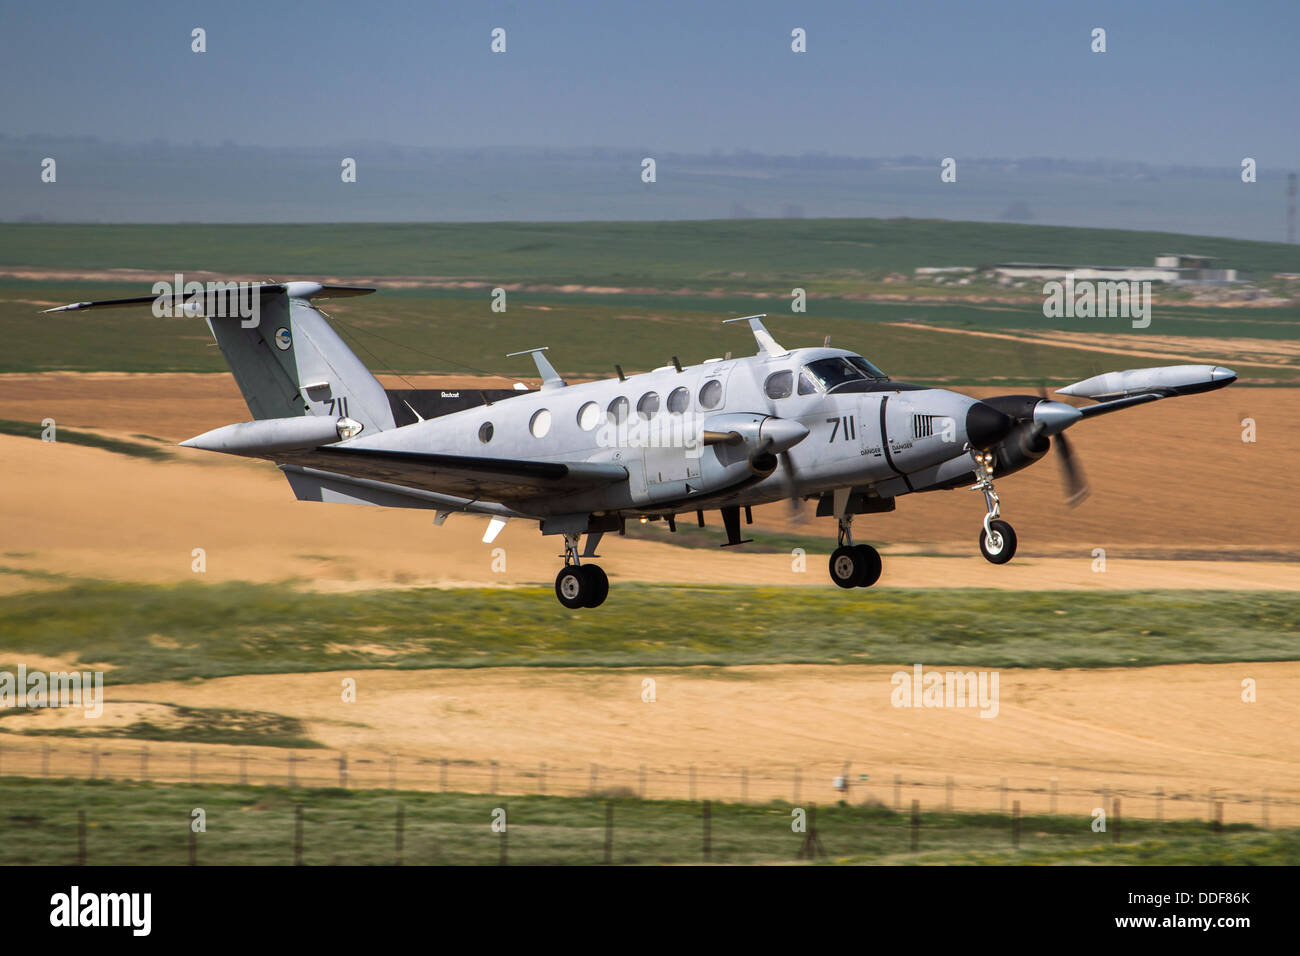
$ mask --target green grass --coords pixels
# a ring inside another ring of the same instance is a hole
[[[414,275],[562,284],[572,283],[674,288],[681,284],[737,289],[788,288],[819,278],[879,277],[928,265],[984,265],[1007,261],[1072,262],[1086,264],[1150,264],[1157,253],[1184,250],[1222,258],[1228,266],[1264,274],[1300,270],[1300,250],[1295,245],[1151,232],[911,219],[756,219],[658,222],[208,225],[185,228],[180,242],[175,227],[151,225],[0,224],[0,264],[69,269],[141,268],[162,271],[208,270],[285,278],[325,275]]]
[[[55,425],[55,441],[98,448],[125,455],[153,460],[165,460],[174,457],[169,451],[153,446],[105,437],[90,433],[77,431]],[[41,439],[45,428],[38,422],[29,422],[0,419],[0,434],[6,434],[37,439]]]
[[[82,582],[65,587],[11,594],[0,605],[0,629],[6,651],[0,669],[16,667],[24,653],[114,664],[106,680],[123,683],[256,673],[288,673],[343,669],[509,666],[607,667],[819,663],[1001,667],[1137,666],[1194,662],[1293,660],[1300,656],[1300,594],[1289,592],[1013,592],[981,589],[844,591],[826,587],[665,587],[619,584],[601,610],[572,613],[559,606],[550,588],[490,589],[423,589],[335,594],[304,593],[284,584],[197,583],[175,586]],[[810,554],[808,580],[822,577],[821,559]]]
[[[506,313],[491,313],[488,297],[428,290],[405,290],[324,305],[335,327],[366,366],[376,371],[503,374],[532,380],[536,370],[527,358],[505,359],[507,351],[545,344],[557,369],[570,376],[612,376],[615,362],[631,373],[667,364],[674,353],[688,364],[726,353],[751,354],[754,343],[747,330],[720,324],[726,316],[769,310],[768,326],[787,348],[816,346],[829,334],[833,344],[863,353],[896,379],[924,384],[1061,385],[1133,362],[1125,357],[1019,341],[948,335],[921,327],[927,324],[977,329],[1050,327],[1040,313],[1026,307],[980,308],[965,304],[816,302],[807,315],[791,315],[785,302],[754,300],[695,301],[668,296],[627,298],[515,294]],[[49,371],[228,372],[227,365],[201,320],[155,319],[147,309],[42,315],[26,300],[75,301],[139,294],[138,287],[84,283],[16,283],[0,280],[0,329],[9,344],[0,360],[0,372]],[[1165,314],[1151,330],[1165,334],[1293,337],[1300,333],[1300,317],[1268,325],[1252,310],[1225,311],[1182,321]],[[1232,362],[1243,382],[1300,383],[1300,368],[1258,367]],[[1208,349],[1194,358],[1217,362],[1221,358]],[[911,321],[915,327],[886,324]]]
[[[779,340],[790,346],[816,345],[829,333],[835,344],[861,351],[896,378],[923,383],[1020,385],[1077,380],[1113,367],[1122,357],[1008,341],[952,337],[882,323],[907,322],[975,329],[1063,329],[1132,333],[1126,320],[1046,320],[1031,286],[1018,291],[982,284],[959,289],[914,282],[883,284],[881,278],[925,264],[986,264],[1010,260],[1147,264],[1157,252],[1190,247],[1261,275],[1300,270],[1298,246],[1164,234],[1004,224],[893,220],[731,220],[653,223],[512,223],[299,225],[216,225],[190,230],[181,245],[167,228],[139,225],[0,224],[0,264],[69,269],[144,268],[169,278],[175,271],[210,270],[258,279],[343,275],[410,276],[556,287],[572,284],[622,290],[619,294],[522,290],[510,293],[507,313],[490,312],[488,290],[401,289],[324,306],[370,367],[408,372],[478,371],[532,376],[527,359],[505,360],[504,353],[545,343],[558,370],[569,375],[609,375],[616,361],[631,372],[665,364],[673,353],[688,362],[754,347],[745,330],[721,327],[723,317],[767,311]],[[226,365],[200,320],[154,318],[148,309],[43,315],[39,305],[143,294],[140,285],[114,283],[0,279],[0,331],[8,344],[0,372],[52,370],[225,371]],[[1167,301],[1162,291],[1150,334],[1291,339],[1300,333],[1296,309],[1219,309]],[[1300,368],[1266,368],[1233,363],[1243,381],[1300,384]],[[809,293],[807,314],[790,313],[790,292],[796,285]],[[974,301],[973,295],[1026,298],[1012,304]],[[863,301],[881,293],[906,295],[911,301]],[[1208,351],[1197,359],[1219,361]]]
[[[404,863],[413,864],[492,865],[500,862],[501,836],[490,829],[494,808],[506,808],[508,862],[513,864],[590,865],[604,861],[606,802],[600,799],[367,791],[57,781],[0,779],[0,865],[63,865],[77,861],[77,811],[86,811],[86,863],[93,865],[175,865],[187,862],[192,810],[202,808],[208,829],[195,837],[199,865],[284,865],[292,863],[295,806],[303,806],[302,862],[308,865],[383,865],[395,862],[396,807],[404,811]],[[841,806],[819,807],[816,820],[826,862],[866,864],[996,864],[1293,865],[1300,861],[1300,832],[1293,829],[1264,830],[1240,823],[1214,830],[1208,823],[1124,821],[1117,844],[1112,833],[1094,833],[1087,817],[1046,816],[1022,818],[1020,850],[1013,847],[1011,818],[991,813],[923,813],[917,853],[910,852],[909,816],[880,808]],[[703,863],[702,806],[688,801],[610,800],[613,811],[611,861],[616,864]],[[766,806],[711,804],[711,863],[782,863],[795,861],[804,836],[792,831],[792,807],[778,801]]]

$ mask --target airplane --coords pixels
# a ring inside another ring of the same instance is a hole
[[[261,312],[255,325],[237,318],[223,290],[165,294],[182,314],[204,316],[254,419],[220,427],[180,443],[188,447],[271,461],[283,471],[298,500],[434,510],[439,527],[453,512],[488,516],[484,543],[491,543],[510,519],[537,521],[543,535],[562,535],[564,551],[554,590],[564,608],[596,608],[608,597],[609,577],[590,559],[605,532],[624,532],[627,520],[664,520],[674,533],[679,516],[719,510],[728,546],[741,545],[741,513],[752,524],[752,506],[770,502],[816,500],[816,515],[836,518],[838,531],[828,575],[841,588],[870,587],[883,574],[880,552],[853,539],[854,517],[892,511],[900,495],[965,487],[982,492],[986,508],[978,540],[980,552],[992,564],[1008,563],[1017,551],[1016,531],[1002,518],[994,481],[1043,459],[1056,439],[1069,499],[1076,503],[1088,492],[1064,432],[1080,421],[1160,399],[1223,388],[1236,380],[1235,372],[1218,365],[1182,365],[1103,373],[1056,390],[1094,403],[1081,408],[1039,395],[1014,394],[978,399],[954,391],[895,381],[860,354],[828,346],[788,349],[778,343],[757,315],[725,320],[747,323],[758,347],[754,356],[709,358],[696,365],[671,364],[641,373],[576,384],[566,383],[539,347],[509,354],[533,357],[542,385],[471,394],[385,389],[348,347],[312,301],[370,294],[375,289],[293,281],[252,284]],[[160,301],[156,295],[67,305],[49,311],[139,306]]]

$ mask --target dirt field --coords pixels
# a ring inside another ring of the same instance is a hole
[[[857,528],[860,537],[886,543],[886,584],[905,587],[968,586],[1019,588],[1295,588],[1300,525],[1294,475],[1300,472],[1300,443],[1290,440],[1287,423],[1300,419],[1300,390],[1239,388],[1161,403],[1086,423],[1070,432],[1094,489],[1090,498],[1074,511],[1063,505],[1054,463],[1048,460],[998,483],[1005,515],[1019,530],[1018,559],[1003,567],[989,566],[975,551],[983,500],[966,490],[908,496],[892,514],[863,518]],[[455,515],[440,529],[425,512],[299,503],[275,467],[177,447],[172,461],[157,463],[72,444],[0,436],[4,494],[0,498],[0,564],[15,569],[150,581],[190,579],[193,548],[204,548],[209,579],[300,580],[308,586],[329,589],[381,586],[550,583],[558,566],[556,543],[525,522],[512,522],[493,545],[505,549],[506,571],[492,570],[492,548],[480,542],[486,519]],[[50,416],[64,428],[88,427],[121,438],[144,435],[173,442],[249,416],[228,375],[53,374],[0,376],[0,418],[37,421]],[[810,554],[807,574],[793,572],[790,555],[688,548],[608,536],[602,546],[602,564],[613,578],[828,586],[820,559]],[[824,538],[829,554],[835,529],[829,518],[791,522],[784,504],[756,510],[756,525]],[[1257,420],[1258,442],[1242,443],[1240,421],[1247,416]],[[1106,550],[1106,573],[1093,572],[1094,548]],[[468,380],[426,379],[417,384],[466,386]],[[33,583],[10,576],[0,587],[10,590]]]
[[[442,771],[453,788],[488,790],[490,761],[498,760],[501,792],[537,792],[540,762],[548,763],[549,792],[587,792],[594,763],[601,787],[640,789],[643,764],[649,796],[687,796],[692,765],[699,796],[834,800],[830,780],[850,764],[851,798],[943,804],[951,774],[959,807],[998,808],[1009,798],[997,786],[1004,777],[1027,812],[1046,811],[1051,779],[1058,778],[1061,812],[1089,813],[1104,788],[1123,793],[1129,814],[1155,816],[1155,788],[1167,794],[1158,811],[1166,816],[1206,816],[1211,786],[1230,796],[1225,819],[1261,820],[1260,792],[1271,789],[1271,821],[1300,823],[1300,663],[1088,671],[1004,671],[997,719],[981,719],[976,710],[899,709],[889,705],[891,668],[783,666],[634,672],[503,669],[260,676],[110,688],[104,727],[142,717],[165,720],[165,703],[272,711],[303,718],[313,739],[350,753],[352,781],[435,788]],[[861,536],[887,542],[885,585],[909,587],[1102,588],[1296,588],[1300,511],[1295,495],[1300,449],[1288,426],[1300,417],[1300,390],[1234,388],[1087,422],[1071,433],[1092,483],[1093,496],[1076,511],[1063,507],[1052,461],[998,483],[1005,513],[1021,534],[1020,554],[1006,567],[989,566],[974,551],[983,502],[964,490],[902,499],[896,513],[861,521]],[[441,529],[423,512],[297,503],[275,467],[179,448],[171,461],[155,462],[76,445],[0,436],[0,565],[11,569],[146,581],[192,580],[192,549],[205,548],[208,580],[287,581],[322,589],[434,585],[550,583],[558,566],[555,544],[522,521],[510,524],[495,544],[505,549],[506,571],[494,574],[481,519],[454,515]],[[228,375],[49,374],[0,376],[0,418],[56,422],[138,441],[143,434],[172,442],[249,416]],[[602,547],[602,562],[612,579],[827,586],[823,559],[810,555],[807,575],[793,572],[789,555],[687,548],[610,536]],[[201,778],[239,779],[238,748],[151,743],[154,778],[187,779],[193,749]],[[106,742],[102,766],[83,740],[53,741],[53,773],[133,775],[140,762],[138,741]],[[4,772],[38,772],[40,739],[4,734]],[[255,779],[285,780],[285,750],[250,747]],[[328,751],[302,751],[299,779],[333,780],[335,759]],[[833,541],[830,519],[808,519],[796,532]],[[757,514],[761,526],[786,526],[786,509],[780,504]],[[43,586],[40,578],[0,575],[3,590]],[[1238,695],[1243,677],[1259,681],[1259,703],[1243,704]],[[358,677],[358,702],[339,703],[343,676]],[[1245,416],[1257,420],[1258,442],[1240,441]],[[644,677],[657,680],[657,702],[640,701]],[[1096,547],[1107,549],[1106,573],[1091,570]],[[10,721],[53,720],[49,712]]]
[[[1102,789],[1123,795],[1128,814],[1154,816],[1156,789],[1164,790],[1163,816],[1205,817],[1211,786],[1227,804],[1225,820],[1260,821],[1260,794],[1268,790],[1272,823],[1300,823],[1300,739],[1292,732],[1300,718],[1300,662],[1085,671],[1002,670],[995,718],[981,718],[979,709],[893,707],[892,667],[796,666],[599,671],[500,669],[395,672],[375,671],[236,677],[208,681],[112,687],[98,729],[165,712],[157,703],[269,710],[303,719],[313,739],[349,755],[354,784],[387,785],[387,753],[400,757],[399,786],[437,788],[442,758],[451,788],[488,790],[490,761],[497,761],[501,792],[586,792],[596,765],[597,787],[638,789],[643,765],[647,795],[686,797],[695,766],[697,795],[736,799],[744,789],[749,799],[792,798],[796,767],[801,800],[837,800],[830,781],[848,767],[856,799],[892,803],[894,775],[902,777],[902,798],[933,807],[945,800],[944,778],[954,776],[956,806],[991,809],[1000,806],[1002,779],[1028,812],[1047,811],[1052,777],[1058,780],[1061,812],[1089,813]],[[203,747],[198,776],[238,778],[238,751],[228,747]],[[154,775],[185,779],[189,746],[151,744]],[[140,744],[113,740],[99,767],[101,774],[135,775]],[[335,755],[301,750],[295,774],[300,781],[334,782]],[[253,747],[251,779],[285,780],[287,752]],[[58,772],[86,774],[87,740],[54,742]],[[7,726],[85,723],[75,712],[44,712],[6,718]],[[16,743],[33,760],[35,740],[3,737],[13,773]],[[344,676],[357,679],[357,702],[342,703],[339,689]],[[1258,703],[1241,702],[1241,680],[1257,680]],[[655,680],[655,701],[642,700],[645,678]],[[537,780],[544,761],[549,781]]]

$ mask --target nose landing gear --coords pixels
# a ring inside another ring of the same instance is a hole
[[[868,587],[877,582],[882,574],[882,561],[879,552],[869,545],[855,545],[852,538],[851,527],[853,514],[839,515],[838,546],[831,556],[829,566],[831,580],[841,588]]]
[[[1015,554],[1017,543],[1015,532],[1009,523],[1000,519],[1000,503],[993,484],[993,454],[988,452],[973,452],[978,480],[970,489],[982,491],[985,498],[987,511],[979,539],[980,552],[990,563],[1004,564],[1010,561]]]
[[[609,587],[608,577],[598,565],[593,564],[581,565],[578,551],[579,535],[566,533],[564,537],[565,545],[565,565],[558,574],[555,583],[555,592],[561,604],[566,608],[575,609],[583,607],[594,608],[602,604],[608,595]]]

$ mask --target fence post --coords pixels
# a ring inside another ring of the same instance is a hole
[[[348,786],[348,771],[346,751],[340,751],[338,760],[339,768],[339,786],[345,790]]]
[[[1121,799],[1117,796],[1113,799],[1111,819],[1112,843],[1116,844],[1120,843],[1121,823]]]
[[[605,803],[605,828],[604,861],[604,865],[612,865],[613,823],[613,802],[607,800]]]
[[[404,822],[404,805],[399,801],[396,808],[395,856],[395,865],[402,866],[403,862]]]
[[[919,800],[913,798],[911,806],[911,852],[917,852],[919,847],[920,814],[919,805]]]
[[[711,801],[706,799],[703,803],[703,855],[705,862],[711,861]]]
[[[303,832],[303,812],[301,803],[295,803],[293,846],[293,864],[296,866],[302,866]]]
[[[1216,834],[1221,834],[1223,827],[1223,801],[1219,800],[1214,804],[1214,830]]]
[[[1013,846],[1017,851],[1020,847],[1021,831],[1021,813],[1020,802],[1018,799],[1013,802]]]
[[[1208,799],[1207,822],[1212,821],[1214,817],[1215,798],[1216,788],[1210,787],[1208,791]]]
[[[86,866],[86,819],[84,810],[78,810],[77,837],[77,866]]]
[[[508,832],[510,824],[507,805],[502,804],[502,810],[503,824],[500,836],[500,845],[499,866],[508,866]]]
[[[1054,775],[1051,779],[1050,800],[1050,813],[1055,816],[1058,811],[1058,786],[1059,780]]]

